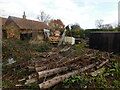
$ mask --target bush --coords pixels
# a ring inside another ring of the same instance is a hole
[[[18,61],[25,59],[23,60],[28,59],[32,56],[31,52],[32,50],[32,46],[26,41],[16,40],[12,41],[14,40],[3,40],[2,43],[2,55],[3,63],[7,61],[8,58],[14,58],[14,60],[20,60]]]
[[[50,50],[50,46],[51,46],[49,43],[45,42],[41,42],[41,43],[37,45],[38,46],[34,48],[36,51],[41,52],[45,52],[49,50]]]
[[[79,38],[84,38],[84,30],[70,30],[72,31],[68,31],[67,30],[66,35]]]
[[[87,29],[83,31],[85,32],[84,33],[85,37],[89,37],[89,35],[91,32],[100,31],[115,31],[115,32],[119,30],[117,29]]]

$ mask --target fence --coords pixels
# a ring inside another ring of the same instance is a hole
[[[93,49],[98,49],[99,50],[111,52],[118,53],[120,54],[120,32],[94,32],[90,33],[89,47]]]

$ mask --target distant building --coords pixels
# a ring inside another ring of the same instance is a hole
[[[45,23],[37,21],[26,19],[25,11],[23,17],[24,18],[12,17],[14,16],[9,16],[5,24],[4,34],[6,31],[6,38],[21,39],[21,40],[28,39],[33,39],[31,38],[36,39],[43,40],[44,38],[44,29],[49,29],[49,28]]]
[[[5,23],[7,20],[7,18],[1,18],[2,20],[2,32],[3,36],[2,34],[3,37],[7,37],[7,35],[5,29]]]

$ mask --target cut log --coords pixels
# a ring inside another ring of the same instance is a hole
[[[103,62],[98,66],[96,67],[98,68],[102,67],[104,65],[108,62],[109,62],[108,58],[107,60]]]
[[[37,67],[36,70],[37,72],[47,69],[47,67],[48,65],[41,67]]]
[[[31,84],[37,82],[37,79],[35,78],[30,79],[26,80],[25,85]]]
[[[51,76],[51,75],[59,73],[65,71],[69,70],[68,69],[67,67],[62,67],[58,68],[47,70],[39,72],[38,71],[39,79],[45,77]]]
[[[39,85],[40,88],[49,88],[59,83],[60,82],[61,82],[66,79],[70,77],[72,75],[76,75],[81,73],[79,72],[82,72],[88,69],[92,68],[97,64],[99,63],[97,61],[96,63],[89,65],[86,67],[82,68],[78,70],[75,70],[67,74],[66,74],[52,78],[53,79],[47,80],[47,81],[40,84]]]
[[[36,70],[38,72],[45,70],[49,68],[49,69],[52,68],[56,68],[57,65],[56,62],[51,62],[53,63],[50,63],[46,65],[41,67],[37,67]]]

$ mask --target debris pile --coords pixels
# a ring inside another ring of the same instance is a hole
[[[101,71],[105,70],[104,66],[109,66],[109,61],[110,63],[112,59],[116,59],[116,58],[112,53],[104,52],[102,52],[98,50],[78,48],[78,47],[76,48],[68,45],[65,46],[58,47],[54,47],[50,50],[52,51],[44,52],[40,52],[34,53],[38,55],[36,55],[29,60],[28,62],[24,60],[20,63],[16,62],[7,66],[7,71],[3,69],[3,79],[15,82],[16,85],[10,86],[13,87],[24,87],[36,84],[40,89],[43,88],[50,88],[56,85],[61,82],[62,82],[66,79],[70,78],[73,75],[80,75],[83,71],[83,73],[86,72],[91,73],[92,76],[97,76]],[[77,48],[77,53],[76,54],[76,50]],[[120,58],[117,58],[119,60]]]
[[[69,57],[66,58],[62,56],[62,53],[65,53],[69,56],[68,52],[71,50],[68,46],[69,49],[62,50],[64,49],[51,53],[48,57],[47,55],[45,59],[45,57],[41,59],[39,65],[34,65],[36,66],[35,69],[37,73],[36,72],[36,77],[33,78],[37,78],[38,81],[41,81],[39,85],[40,88],[49,88],[59,83],[73,75],[78,75],[82,72],[86,71],[88,72],[92,72],[92,75],[96,74],[98,72],[99,74],[99,72],[98,68],[99,69],[103,66],[107,64],[112,56],[112,53],[105,52],[101,52],[97,50],[93,50],[91,49],[84,51],[84,53],[83,54],[76,57],[71,58]],[[42,65],[41,63],[42,61]]]

